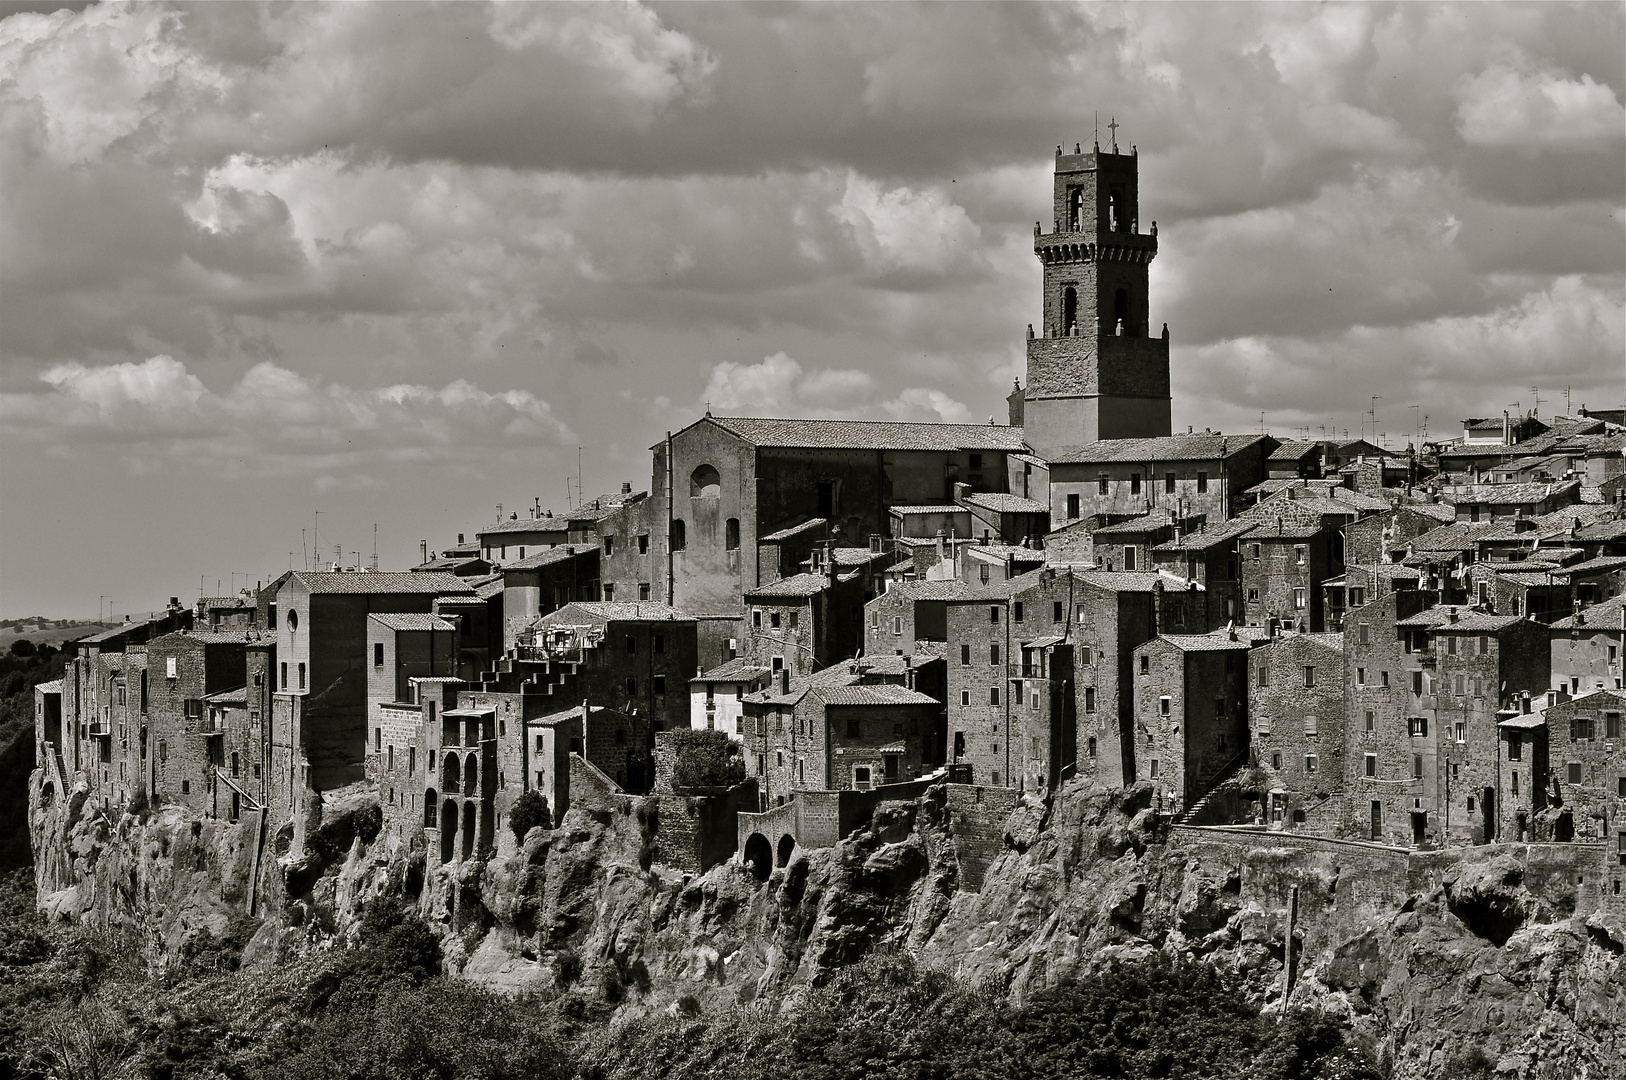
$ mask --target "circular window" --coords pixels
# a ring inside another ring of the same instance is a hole
[[[290,610],[287,615],[287,626],[290,632],[297,631],[299,622],[297,611]]]

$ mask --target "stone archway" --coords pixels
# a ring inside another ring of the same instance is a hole
[[[461,825],[462,831],[462,859],[467,860],[472,860],[475,854],[476,825],[477,805],[471,802],[465,802],[463,809]]]
[[[796,847],[796,840],[787,833],[778,841],[776,866],[786,867],[793,857]]]
[[[445,799],[442,805],[440,817],[440,860],[443,864],[452,862],[454,857],[458,822],[458,815],[456,801],[452,799]]]
[[[443,763],[441,780],[443,791],[448,794],[454,794],[460,791],[460,769],[457,755],[453,753],[446,753]]]
[[[434,828],[437,818],[437,793],[435,788],[431,787],[426,789],[424,797],[424,828]]]
[[[773,866],[773,854],[771,845],[767,838],[759,833],[752,833],[747,839],[742,855],[742,861],[759,881],[764,881],[770,876]]]
[[[463,795],[472,797],[479,795],[481,790],[479,781],[477,753],[470,753],[465,760],[463,778]]]

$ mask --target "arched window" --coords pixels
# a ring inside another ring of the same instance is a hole
[[[1074,336],[1077,331],[1076,325],[1077,315],[1077,289],[1069,285],[1063,292],[1063,305],[1062,336]]]
[[[686,522],[681,519],[676,519],[671,522],[670,535],[670,550],[674,552],[686,550]]]
[[[469,754],[465,761],[463,793],[467,796],[479,795],[481,789],[478,776],[478,764],[475,754]]]
[[[1131,316],[1127,291],[1120,288],[1115,291],[1114,298],[1114,317],[1113,332],[1126,335],[1131,333]]]
[[[437,806],[437,793],[435,788],[426,788],[424,799],[424,827],[430,828],[435,827]]]
[[[720,496],[720,478],[716,469],[708,464],[702,464],[695,469],[691,475],[691,497],[709,497],[714,498]]]
[[[442,806],[440,821],[440,854],[442,863],[450,863],[454,856],[459,814],[454,800],[446,800]]]
[[[1083,218],[1083,194],[1081,188],[1072,188],[1069,194],[1068,226],[1071,231],[1078,231],[1084,229]]]
[[[730,550],[737,550],[740,545],[740,524],[738,518],[728,518],[725,525],[725,549]]]
[[[460,772],[457,755],[449,752],[444,759],[442,773],[442,790],[449,793],[457,793],[459,789]]]
[[[1122,195],[1118,190],[1112,190],[1109,196],[1109,229],[1114,232],[1125,231],[1127,223],[1124,211]]]

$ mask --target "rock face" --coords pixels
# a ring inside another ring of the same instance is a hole
[[[1421,858],[1368,845],[1296,843],[1268,834],[1159,827],[1147,788],[1101,794],[1069,789],[1048,802],[1027,798],[1015,804],[977,892],[963,886],[944,787],[912,802],[880,804],[870,825],[831,849],[797,853],[763,883],[736,862],[691,879],[655,862],[658,811],[654,800],[603,800],[572,808],[555,831],[533,829],[512,857],[442,866],[379,832],[376,794],[361,788],[330,799],[309,855],[295,862],[269,837],[257,888],[251,888],[255,824],[196,821],[169,808],[144,820],[111,814],[81,791],[49,808],[31,807],[40,903],[56,917],[140,928],[159,956],[244,922],[251,893],[260,923],[245,954],[250,963],[328,946],[353,931],[362,905],[377,896],[403,896],[439,929],[451,973],[509,990],[573,986],[613,1004],[701,1010],[789,993],[880,945],[907,949],[926,963],[990,984],[1016,1000],[1110,960],[1169,949],[1236,971],[1266,1008],[1281,1007],[1292,957],[1291,999],[1345,1015],[1401,1077],[1433,1077],[1465,1045],[1481,1045],[1506,1077],[1556,1078],[1626,1076],[1626,921],[1601,909],[1580,912],[1556,885],[1565,869],[1533,871],[1534,856],[1513,848],[1478,848]]]

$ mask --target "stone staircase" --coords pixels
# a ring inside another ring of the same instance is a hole
[[[1247,753],[1243,752],[1230,759],[1215,775],[1209,784],[1207,792],[1174,818],[1174,824],[1185,825],[1198,823],[1220,787],[1239,773],[1247,760]]]

